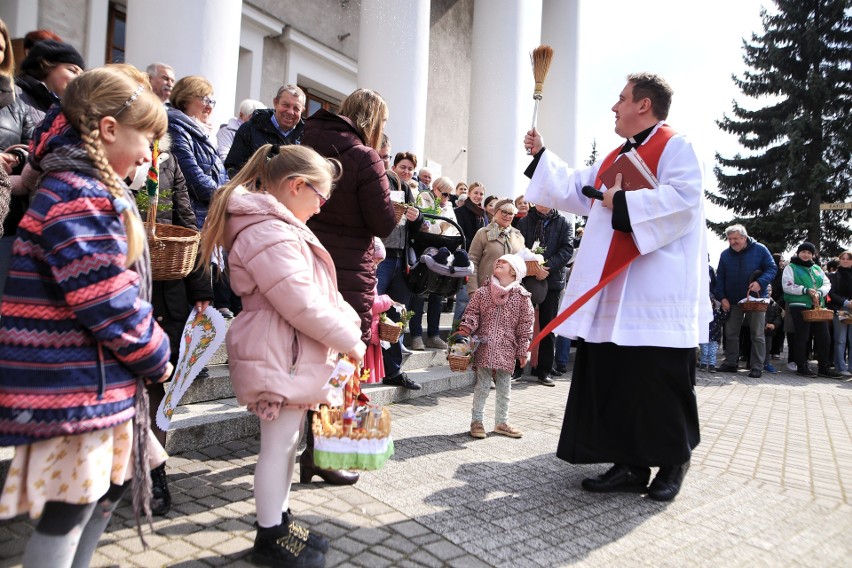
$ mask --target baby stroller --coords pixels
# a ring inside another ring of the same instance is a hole
[[[425,219],[449,224],[457,230],[458,235],[437,234],[424,231],[409,231],[409,253],[408,266],[404,276],[407,286],[413,295],[425,297],[431,294],[437,294],[444,298],[454,297],[461,284],[466,282],[468,277],[473,274],[473,267],[468,258],[465,249],[465,240],[460,226],[453,220],[433,214],[423,213]]]

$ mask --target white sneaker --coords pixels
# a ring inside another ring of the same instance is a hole
[[[422,337],[413,337],[411,344],[411,349],[417,351],[421,351],[425,350],[424,342]]]
[[[788,362],[787,367],[790,371],[797,371],[797,364],[794,362]]]

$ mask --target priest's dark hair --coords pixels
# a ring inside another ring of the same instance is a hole
[[[667,82],[661,76],[647,72],[629,74],[626,81],[633,84],[633,102],[646,98],[650,99],[652,106],[652,111],[659,120],[665,120],[669,113],[673,91]]]

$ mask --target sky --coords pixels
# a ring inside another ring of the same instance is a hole
[[[715,121],[730,113],[734,98],[745,107],[755,106],[733,83],[730,75],[742,76],[747,69],[743,59],[742,40],[763,32],[760,14],[761,6],[773,13],[775,5],[769,0],[720,0],[710,3],[675,0],[644,0],[640,3],[621,0],[580,0],[578,103],[578,164],[584,163],[590,154],[593,140],[597,143],[599,159],[621,142],[614,132],[614,115],[610,110],[625,83],[625,76],[631,72],[648,71],[662,75],[675,91],[668,121],[676,130],[690,136],[705,164],[708,190],[717,187],[713,170],[715,152],[730,157],[742,150],[735,137],[720,130]],[[708,244],[713,266],[727,243],[709,232]],[[707,217],[714,222],[730,218],[725,211],[707,202]]]

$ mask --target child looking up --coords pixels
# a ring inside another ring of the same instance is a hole
[[[28,164],[41,174],[38,190],[19,225],[0,315],[0,444],[17,446],[0,503],[0,519],[27,512],[39,520],[22,557],[24,567],[88,566],[98,542],[130,478],[134,478],[133,501],[137,517],[150,503],[149,468],[164,463],[166,455],[147,427],[148,411],[143,381],[164,381],[171,373],[168,338],[151,316],[149,263],[144,230],[128,190],[121,181],[150,159],[152,141],[166,132],[166,115],[161,101],[153,94],[145,76],[127,64],[89,70],[69,83],[60,106],[53,105],[35,132]],[[150,446],[154,464],[145,459]]]
[[[493,274],[489,281],[474,293],[463,315],[456,336],[465,337],[478,336],[480,343],[474,354],[474,369],[476,376],[470,433],[473,438],[486,438],[483,422],[485,405],[493,379],[496,384],[495,433],[514,438],[521,438],[522,432],[508,424],[508,415],[511,385],[511,375],[515,368],[515,359],[519,360],[522,367],[526,364],[528,351],[532,336],[534,313],[529,292],[519,285],[526,273],[525,261],[515,254],[505,254],[495,261]]]
[[[361,341],[360,317],[338,292],[335,267],[329,254],[305,223],[330,198],[332,185],[340,170],[338,162],[324,158],[307,146],[263,146],[259,148],[233,180],[217,191],[206,219],[199,254],[208,268],[212,252],[217,245],[229,250],[231,288],[242,298],[243,308],[226,335],[230,375],[237,400],[260,418],[260,450],[255,472],[255,496],[258,528],[252,555],[253,562],[264,565],[314,567],[324,566],[329,541],[292,522],[289,510],[289,496],[296,452],[306,411],[330,400],[331,389],[324,389],[341,352],[360,364],[367,348]]]

